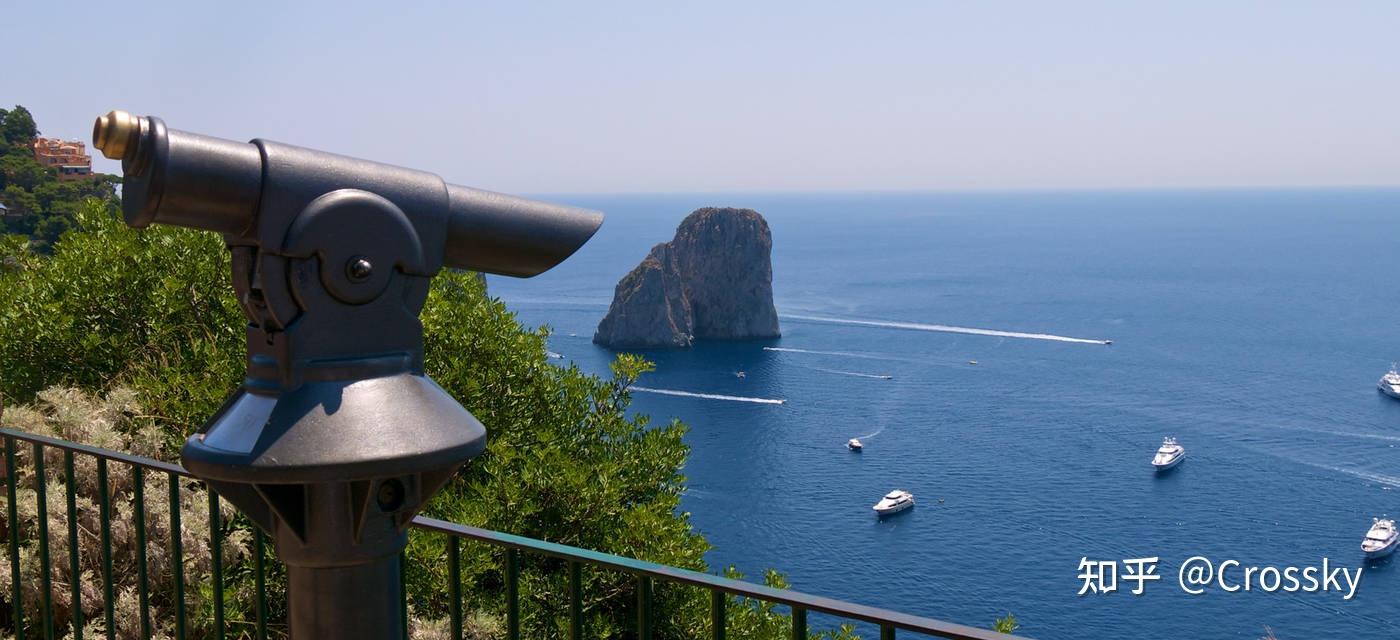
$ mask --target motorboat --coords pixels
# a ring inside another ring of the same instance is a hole
[[[1185,449],[1177,442],[1175,438],[1166,437],[1152,460],[1152,465],[1159,471],[1164,471],[1173,468],[1182,462],[1185,457]]]
[[[1382,558],[1393,553],[1400,542],[1400,534],[1393,519],[1381,518],[1373,518],[1373,524],[1360,546],[1368,559]]]
[[[1400,399],[1400,371],[1397,371],[1397,365],[1393,362],[1390,369],[1378,382],[1378,388],[1383,393],[1394,398]]]
[[[742,371],[738,371],[734,373],[735,377],[739,379],[745,379],[746,377],[746,372]]]
[[[847,448],[854,452],[859,452],[863,450],[863,445],[858,438],[853,438],[848,441]]]
[[[1111,339],[1107,339],[1103,341],[1104,345],[1108,346],[1113,344],[1113,342]]]
[[[887,494],[877,503],[872,507],[876,514],[881,517],[894,514],[914,507],[914,496],[907,491],[901,490],[893,490]]]
[[[979,361],[975,360],[969,360],[968,363],[970,365],[977,365]]]

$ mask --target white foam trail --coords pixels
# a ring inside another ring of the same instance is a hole
[[[1393,488],[1400,488],[1400,477],[1335,466],[1303,461],[1304,464],[1318,468],[1348,475],[1365,480]]]
[[[1391,442],[1400,442],[1400,436],[1394,436],[1379,434],[1366,433],[1312,429],[1300,427],[1281,426],[1280,428],[1288,430],[1310,433],[1362,439],[1367,439]]]
[[[807,354],[838,356],[856,358],[891,361],[900,361],[901,359],[892,357],[841,351],[833,351],[813,350],[794,348],[772,347],[762,347],[766,351],[783,352]]]
[[[857,372],[837,370],[813,367],[814,370],[834,374],[873,379],[889,380],[893,378],[893,375],[881,374],[873,374]]]
[[[856,438],[862,440],[866,440],[877,436],[882,433],[886,429],[883,427],[878,430],[870,434],[859,436]]]
[[[767,404],[786,404],[784,399],[774,399],[723,395],[691,392],[676,390],[648,388],[634,385],[629,388],[634,391],[666,395],[741,402]]]
[[[1079,338],[1049,334],[1017,332],[908,322],[875,320],[865,320],[834,318],[830,317],[786,314],[781,314],[780,317],[807,321],[849,325],[949,333],[1054,341],[1074,343],[1104,345],[1109,343],[1105,340]]]

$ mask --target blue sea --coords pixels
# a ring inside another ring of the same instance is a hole
[[[1400,637],[1400,563],[1364,564],[1359,545],[1374,516],[1400,513],[1400,402],[1378,394],[1375,382],[1400,355],[1400,191],[1338,189],[920,194],[745,194],[554,196],[555,200],[602,210],[609,216],[599,234],[565,265],[532,280],[490,277],[490,288],[526,323],[552,326],[551,350],[589,371],[605,374],[613,352],[590,343],[618,281],[694,207],[749,206],[765,215],[773,232],[774,291],[784,336],[773,341],[702,344],[692,350],[645,352],[657,367],[640,386],[716,398],[635,392],[633,410],[690,424],[685,508],[711,544],[711,566],[735,565],[753,579],[776,567],[801,591],[983,627],[1010,611],[1034,638],[1259,638],[1268,624],[1280,640]],[[1365,567],[1357,592],[1266,592],[1183,591],[1178,569],[1193,555],[1255,567]],[[1117,561],[1160,558],[1140,596],[1120,564],[1117,592],[1081,594],[1080,560]],[[1178,437],[1190,455],[1176,470],[1157,476],[1148,462],[1165,435]],[[869,507],[895,487],[915,493],[917,508],[879,521]],[[940,327],[986,329],[990,335],[941,332]],[[848,453],[843,443],[859,436],[865,453]]]

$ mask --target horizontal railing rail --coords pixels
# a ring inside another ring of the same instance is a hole
[[[690,585],[718,592],[790,606],[795,611],[812,611],[879,625],[888,637],[890,630],[904,630],[961,640],[1008,640],[1016,637],[997,632],[809,594],[648,562],[420,516],[413,521],[416,527],[510,548],[630,573],[637,576]]]
[[[175,560],[169,568],[174,586],[169,596],[175,638],[183,640],[188,634],[180,501],[181,479],[194,477],[178,465],[46,436],[0,428],[4,444],[7,490],[8,552],[12,582],[10,621],[20,638],[27,627],[46,639],[56,638],[44,448],[63,451],[70,577],[81,575],[74,454],[96,458],[97,472],[104,629],[105,637],[116,638],[108,462],[131,466],[136,543],[135,563],[141,636],[154,636],[146,550],[145,475],[149,472],[167,475],[171,508],[168,513],[169,549]],[[726,609],[732,596],[790,607],[793,639],[808,639],[807,613],[813,612],[879,626],[881,640],[893,639],[900,630],[959,640],[1015,640],[1012,635],[674,567],[420,516],[411,522],[414,529],[448,536],[449,614],[452,637],[461,639],[463,624],[460,554],[460,540],[480,542],[505,550],[506,634],[513,640],[521,638],[520,587],[521,553],[564,560],[569,568],[569,637],[573,640],[586,638],[581,567],[588,566],[625,573],[637,579],[637,639],[651,640],[657,616],[653,606],[654,583],[665,582],[702,588],[711,594],[711,637],[722,640],[726,632]],[[21,590],[21,543],[17,509],[17,441],[32,445],[41,597],[39,626],[26,627]],[[211,605],[212,637],[224,639],[223,528],[217,495],[209,490]],[[256,621],[247,621],[253,638],[268,638],[268,605],[264,587],[268,570],[263,533],[255,532],[252,547],[256,585]],[[67,600],[75,639],[83,638],[82,589],[71,589]]]

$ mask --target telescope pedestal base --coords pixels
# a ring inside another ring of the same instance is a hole
[[[393,555],[369,563],[342,567],[309,567],[287,566],[290,640],[319,640],[324,639],[357,640],[391,640],[405,638],[400,577],[401,557]]]

